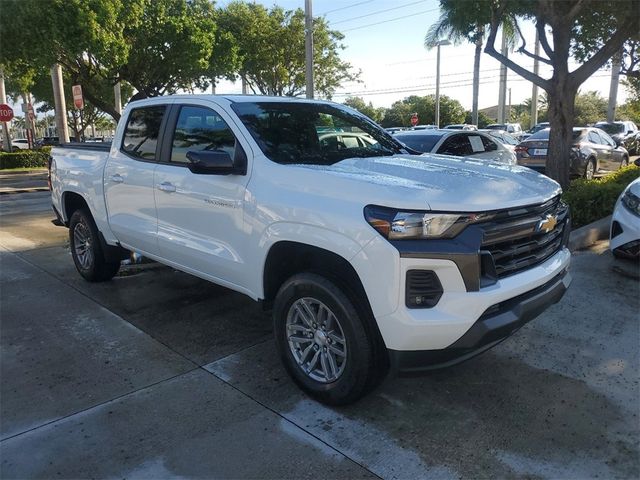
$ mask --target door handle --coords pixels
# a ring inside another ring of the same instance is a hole
[[[170,193],[176,191],[176,188],[172,183],[168,182],[164,182],[160,184],[159,183],[158,188],[159,190]]]
[[[119,174],[115,174],[110,177],[112,182],[116,183],[120,183],[124,182],[124,178]]]

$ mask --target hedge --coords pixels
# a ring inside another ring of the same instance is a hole
[[[25,168],[36,168],[47,167],[50,149],[44,149],[36,151],[30,150],[23,150],[11,153],[0,153],[0,169]]]
[[[612,214],[617,199],[627,185],[640,176],[640,168],[635,165],[631,165],[607,176],[591,180],[579,179],[573,181],[563,196],[563,200],[571,207],[572,223],[573,228],[583,226]]]

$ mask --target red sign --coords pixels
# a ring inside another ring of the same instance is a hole
[[[9,105],[5,104],[0,104],[0,122],[8,122],[12,120],[14,116],[14,113],[12,109]]]
[[[33,107],[31,103],[29,103],[27,109],[27,114],[30,121],[32,121],[35,119],[35,115]]]
[[[84,105],[83,98],[82,89],[81,85],[73,85],[72,87],[72,91],[74,104],[77,109],[82,109]]]
[[[415,113],[414,113],[411,118],[411,124],[412,126],[416,126],[418,124],[419,118],[418,120],[418,115]]]

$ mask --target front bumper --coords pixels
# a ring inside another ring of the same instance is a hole
[[[614,252],[626,257],[638,258],[638,241],[640,241],[640,218],[625,207],[619,198],[616,204],[612,218],[610,233],[610,249]]]
[[[489,349],[502,341],[540,314],[551,305],[556,303],[561,299],[571,282],[571,276],[565,268],[560,274],[544,284],[526,293],[494,305],[487,309],[465,334],[447,348],[436,350],[407,351],[389,350],[390,360],[392,369],[399,373],[409,374],[451,366],[471,358]]]

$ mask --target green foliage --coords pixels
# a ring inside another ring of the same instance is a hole
[[[305,75],[305,36],[304,13],[302,9],[288,10],[275,6],[269,9],[260,4],[235,1],[218,11],[219,28],[232,36],[237,46],[237,52],[239,67],[236,75],[245,81],[254,93],[274,95],[298,96],[305,93],[306,84]],[[330,97],[343,82],[357,80],[358,74],[352,73],[350,64],[339,59],[339,52],[345,48],[340,42],[344,37],[340,32],[329,29],[325,18],[314,18],[314,88],[321,96]]]
[[[370,118],[376,122],[380,123],[385,113],[385,108],[378,108],[374,107],[372,103],[366,104],[364,100],[360,97],[348,97],[344,102],[344,104],[356,110]]]
[[[627,185],[640,176],[640,168],[631,165],[605,177],[591,180],[579,179],[573,181],[563,195],[563,200],[571,207],[572,223],[574,229],[600,219],[608,215],[612,214],[615,203],[617,199]]]
[[[43,149],[38,151],[23,150],[11,153],[0,152],[0,169],[27,168],[39,168],[48,166],[48,160],[50,149],[48,150]]]
[[[627,90],[630,95],[626,103],[620,106],[617,110],[617,118],[621,120],[629,120],[633,121],[637,124],[640,124],[640,77],[629,77],[621,82]]]
[[[419,124],[435,124],[435,95],[419,96],[414,95],[393,103],[391,107],[385,111],[381,124],[384,127],[402,126],[406,127],[410,126],[411,114],[418,113]],[[456,124],[465,122],[465,111],[460,102],[445,95],[440,95],[440,125]]]
[[[490,124],[495,123],[494,119],[490,118],[485,114],[479,111],[478,116],[478,123],[477,127],[481,129],[485,127]],[[468,124],[472,124],[472,112],[467,110],[465,118],[464,123]]]
[[[608,101],[596,91],[591,91],[584,93],[578,93],[575,98],[574,126],[584,126],[606,119]]]

